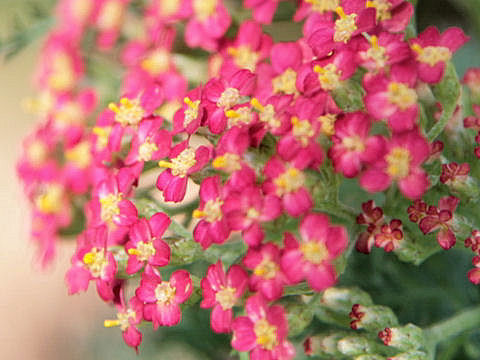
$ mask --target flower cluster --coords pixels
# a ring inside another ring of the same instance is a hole
[[[201,308],[211,308],[212,331],[232,334],[231,346],[237,351],[249,353],[251,359],[293,359],[296,350],[288,338],[287,311],[280,301],[287,290],[305,284],[311,293],[323,291],[337,282],[337,266],[348,245],[347,227],[332,224],[340,221],[335,212],[320,212],[325,194],[317,191],[318,174],[323,170],[339,178],[356,178],[361,188],[372,194],[397,186],[402,197],[416,201],[407,212],[425,235],[439,228],[438,241],[446,250],[455,244],[453,213],[459,200],[452,196],[441,198],[438,207],[426,205],[421,198],[433,185],[424,166],[438,150],[424,128],[421,98],[427,88],[441,85],[453,55],[468,39],[458,27],[441,32],[432,26],[414,37],[405,35],[414,11],[409,1],[300,0],[292,20],[304,24],[297,41],[282,42],[266,33],[261,24],[272,24],[279,0],[243,1],[254,17],[236,25],[225,0],[148,1],[141,11],[128,0],[60,0],[58,7],[58,22],[43,47],[37,77],[39,96],[27,104],[42,120],[26,141],[17,167],[32,207],[32,237],[39,243],[43,263],[48,263],[53,257],[58,236],[82,228],[66,279],[70,294],[84,291],[94,280],[100,298],[118,307],[117,320],[105,320],[105,327],[120,326],[126,343],[137,349],[143,339],[137,325],[150,321],[155,329],[180,323],[184,304],[196,289],[202,289]],[[371,201],[364,203],[357,224],[369,225],[357,242],[357,250],[368,253],[374,244],[389,252],[402,246],[403,232],[401,219],[385,220],[382,209]],[[184,265],[178,251],[178,238],[199,244],[200,254],[232,244],[242,244],[235,262],[216,258],[200,278],[183,269],[170,272],[170,265]],[[92,63],[123,75],[120,84],[86,87],[97,75],[89,67]],[[441,182],[459,182],[469,169],[446,163]],[[98,48],[92,56],[83,40],[94,33]],[[180,53],[182,48],[198,51],[199,60]],[[107,103],[117,89],[119,101]],[[135,290],[126,302],[127,286]],[[471,118],[465,126],[477,126]]]

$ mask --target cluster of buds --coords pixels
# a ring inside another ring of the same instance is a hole
[[[367,229],[359,234],[356,244],[357,251],[368,254],[374,244],[377,247],[382,248],[387,252],[391,252],[401,247],[404,236],[402,229],[402,222],[398,219],[392,219],[389,224],[385,220],[382,208],[375,206],[374,200],[370,200],[362,204],[362,213],[356,217],[357,224],[363,225],[367,225]]]
[[[422,200],[416,200],[407,210],[411,222],[418,223],[419,228],[424,234],[428,234],[438,230],[437,236],[437,240],[439,244],[443,249],[447,250],[456,244],[455,227],[455,222],[454,213],[460,200],[453,196],[448,196],[440,199],[437,206],[432,205],[428,205]]]
[[[464,244],[466,248],[470,248],[475,254],[472,260],[472,263],[475,268],[470,270],[467,274],[468,279],[474,284],[480,284],[480,231],[475,229],[472,232],[470,237],[466,238]]]
[[[26,141],[17,167],[32,206],[32,236],[40,246],[42,263],[51,262],[59,234],[78,232],[77,247],[65,278],[71,295],[86,290],[92,280],[101,299],[118,307],[117,320],[106,320],[105,327],[119,326],[128,345],[137,349],[143,339],[138,324],[150,321],[154,329],[179,324],[184,305],[196,290],[202,290],[200,308],[211,308],[211,330],[232,335],[231,344],[236,351],[248,352],[251,359],[292,359],[296,351],[289,339],[288,315],[281,301],[287,290],[306,285],[311,293],[324,291],[337,282],[337,262],[348,246],[347,227],[332,224],[329,214],[320,213],[316,206],[323,202],[314,190],[319,170],[332,164],[338,178],[357,178],[361,188],[373,194],[397,185],[402,197],[417,201],[412,209],[424,234],[440,229],[438,239],[443,248],[454,246],[453,213],[459,201],[453,197],[443,198],[437,208],[420,200],[432,184],[423,165],[435,148],[421,119],[418,87],[441,87],[453,54],[469,39],[458,27],[441,32],[431,26],[414,38],[405,35],[415,9],[409,1],[299,0],[292,20],[304,24],[297,41],[279,42],[264,31],[263,24],[271,24],[280,0],[243,1],[254,17],[238,24],[231,21],[235,7],[227,0],[146,1],[142,8],[131,0],[59,0],[57,25],[51,32],[42,51],[37,78],[40,96],[28,104],[42,120]],[[386,223],[382,210],[371,201],[362,205],[364,212],[356,221],[369,226],[357,243],[357,250],[369,252],[373,244],[389,252],[402,246],[402,222],[396,218]],[[220,255],[198,277],[181,268],[186,262],[172,264],[179,238],[191,247],[194,242],[202,249],[192,260],[212,260],[207,250],[241,242],[242,246],[231,262]],[[94,66],[114,71],[113,78],[123,76],[120,84],[102,84]],[[368,327],[369,312],[361,307],[352,312],[356,327]],[[200,54],[196,60],[175,52],[184,47]],[[91,33],[96,34],[97,51],[86,46]],[[191,71],[203,60],[208,63],[207,71]],[[96,106],[117,95],[120,99],[103,108]],[[464,171],[448,179],[458,182]],[[345,340],[340,348],[348,350],[350,342]],[[99,82],[94,89],[84,85]]]

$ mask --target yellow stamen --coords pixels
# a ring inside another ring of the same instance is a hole
[[[208,214],[206,212],[198,209],[195,209],[193,212],[192,216],[197,219],[199,219],[204,217]]]
[[[295,168],[289,168],[281,175],[274,179],[274,183],[276,186],[276,192],[278,196],[282,196],[286,194],[294,192],[301,188],[304,184],[305,180],[305,175],[299,170]]]
[[[240,117],[240,115],[237,111],[233,110],[229,110],[225,112],[226,117],[231,118],[235,118]]]
[[[328,250],[323,242],[311,241],[300,244],[300,250],[303,254],[304,258],[311,263],[317,265],[321,264],[325,260],[327,259],[329,254]]]
[[[212,166],[217,169],[221,169],[229,173],[233,173],[233,172],[238,170],[241,169],[240,161],[240,157],[236,154],[230,153],[226,153],[223,155],[221,155],[215,158],[212,163]]]
[[[172,174],[175,176],[183,177],[187,176],[188,170],[196,164],[195,151],[193,148],[188,147],[181,152],[177,157],[173,158],[170,162],[162,160],[158,162],[159,167],[169,168],[172,170]]]
[[[346,15],[341,7],[336,7],[336,11],[340,18],[335,21],[335,25],[334,42],[342,42],[347,43],[350,39],[353,33],[357,30],[357,25],[356,27],[355,20],[358,15],[354,13],[349,15]]]
[[[336,7],[335,11],[340,18],[342,19],[346,18],[346,15],[342,7],[338,6],[339,7]]]
[[[144,109],[141,107],[139,99],[135,99],[121,98],[120,103],[120,107],[113,103],[110,103],[108,106],[111,111],[115,112],[115,120],[123,126],[128,126],[126,125],[135,126],[142,120],[145,113]]]
[[[277,327],[271,324],[265,319],[261,319],[255,322],[254,328],[254,332],[256,336],[256,342],[264,349],[269,351],[273,349],[278,345],[277,334]]]
[[[268,258],[265,258],[255,267],[254,272],[255,275],[263,278],[268,280],[274,278],[279,270],[279,266],[273,261]]]
[[[405,110],[417,103],[417,94],[415,90],[411,88],[409,88],[406,84],[402,83],[395,82],[391,82],[388,86],[388,92],[387,97],[390,102],[391,103],[397,106],[402,110]]]
[[[221,219],[223,215],[222,210],[223,201],[219,199],[213,200],[208,200],[204,206],[203,210],[198,209],[194,210],[192,216],[195,218],[205,218],[205,220],[209,222],[213,222],[217,221]]]
[[[86,253],[83,257],[83,262],[86,266],[86,267],[91,273],[93,277],[101,277],[103,274],[108,263],[108,262],[105,256],[105,251],[103,248],[99,249],[94,247],[91,251]]]
[[[260,112],[261,112],[265,111],[265,107],[261,104],[257,98],[252,98],[250,102],[250,103],[254,109]]]
[[[235,295],[236,289],[231,287],[227,287],[221,286],[221,289],[215,294],[215,298],[216,300],[221,306],[223,310],[229,310],[235,305],[236,301]]]
[[[333,90],[340,86],[340,79],[341,73],[333,63],[331,63],[322,68],[319,64],[314,66],[314,72],[319,74],[318,78],[321,86],[324,90],[329,91]]]
[[[389,153],[386,157],[387,164],[388,164],[387,168],[387,172],[392,178],[397,179],[401,179],[405,177],[409,174],[410,170],[410,166],[411,158],[410,152],[406,149],[401,147],[394,147]]]
[[[157,304],[161,305],[165,305],[167,306],[171,304],[172,303],[176,293],[176,288],[171,286],[169,282],[164,281],[157,285],[157,286],[155,290],[155,296],[157,300]]]
[[[105,320],[104,323],[104,327],[109,328],[113,327],[120,326],[120,321],[118,320]]]
[[[281,74],[277,76],[272,79],[272,85],[274,93],[284,93],[290,95],[296,94],[297,92],[296,84],[297,74],[293,69],[289,68]]]

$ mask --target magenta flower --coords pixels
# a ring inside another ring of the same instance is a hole
[[[253,271],[250,278],[250,286],[253,290],[258,291],[267,299],[271,301],[278,299],[283,295],[283,287],[289,282],[280,268],[281,251],[278,246],[272,243],[268,243],[256,248],[251,248],[250,247],[242,262],[245,266]]]
[[[364,100],[367,111],[377,120],[386,119],[390,128],[395,132],[400,132],[413,129],[416,124],[418,112],[418,98],[415,87],[417,77],[414,64],[411,62],[392,66],[389,77],[383,74],[372,75],[368,74],[364,77],[364,86],[367,93]]]
[[[159,273],[154,269],[147,266],[146,270],[142,275],[142,279],[140,285],[136,290],[136,297],[144,303],[144,318],[149,321],[152,321],[154,330],[157,330],[159,326],[173,326],[178,324],[181,320],[182,315],[180,305],[186,301],[190,296],[193,290],[193,284],[188,272],[184,270],[178,270],[172,273],[169,281],[163,281]]]
[[[246,303],[246,308],[247,316],[242,316],[235,319],[232,325],[233,335],[231,344],[234,349],[242,352],[249,351],[251,360],[289,360],[294,358],[295,354],[295,349],[287,339],[288,331],[288,324],[283,306],[278,305],[268,306],[266,302],[259,293],[250,297]]]
[[[253,10],[253,16],[254,20],[260,23],[265,24],[270,24],[272,21],[279,2],[283,0],[244,0],[244,6]]]
[[[264,173],[267,178],[263,185],[266,194],[274,194],[281,198],[283,207],[289,215],[297,217],[311,209],[313,205],[313,201],[311,196],[305,185],[305,176],[301,169],[284,162],[277,157],[272,157],[265,166]]]
[[[212,163],[212,166],[227,173],[231,174],[241,169],[245,164],[243,156],[250,144],[250,137],[247,129],[238,127],[234,127],[224,132],[219,140],[215,148],[215,157]]]
[[[103,325],[107,328],[119,326],[121,331],[124,342],[129,346],[134,348],[138,353],[138,347],[142,341],[142,334],[137,327],[143,319],[143,308],[144,304],[137,297],[133,296],[129,301],[128,307],[124,304],[123,295],[123,290],[121,290],[121,303],[117,305],[117,312],[116,319],[112,320],[105,320]]]
[[[125,160],[125,164],[130,165],[139,162],[154,161],[169,155],[172,138],[171,134],[166,130],[160,128],[163,122],[162,118],[157,117],[144,120],[140,123],[131,143],[130,151]]]
[[[157,213],[148,220],[142,218],[130,228],[129,237],[130,240],[125,244],[125,250],[129,256],[126,270],[127,274],[133,274],[139,271],[146,263],[152,266],[166,266],[170,260],[170,248],[166,242],[160,239],[170,224],[171,220],[165,213]]]
[[[476,267],[473,269],[469,270],[469,272],[467,274],[468,279],[474,284],[476,285],[480,284],[480,256],[476,255],[478,256],[474,256],[472,260],[472,264]]]
[[[193,217],[202,220],[198,223],[193,232],[194,240],[200,244],[204,250],[208,248],[212,243],[221,244],[225,242],[231,232],[227,220],[224,215],[223,208],[224,199],[223,197],[220,178],[218,175],[211,177],[205,178],[200,187],[200,201],[199,208],[193,212]]]
[[[216,264],[210,265],[207,271],[206,277],[202,279],[201,284],[203,295],[203,299],[200,305],[203,308],[213,308],[211,315],[210,321],[212,329],[218,333],[230,332],[233,318],[233,308],[244,293],[248,284],[248,274],[238,265],[231,266],[226,275],[220,259]]]
[[[100,227],[87,229],[84,234],[79,237],[76,251],[71,260],[72,266],[67,272],[65,277],[70,295],[82,291],[86,291],[91,280],[95,280],[98,294],[105,301],[111,301],[114,297],[112,285],[117,269],[117,265],[112,253],[106,249],[107,241],[107,229],[104,225]]]
[[[335,121],[335,133],[332,137],[333,145],[329,150],[328,155],[332,159],[335,171],[340,172],[346,177],[355,177],[360,171],[364,163],[372,162],[383,151],[384,141],[379,135],[375,136],[369,136],[371,125],[370,119],[366,114],[359,112],[355,112],[342,115]]]
[[[387,144],[386,149],[382,157],[370,165],[360,178],[360,185],[368,191],[373,192],[382,191],[389,187],[392,181],[397,181],[401,192],[407,197],[411,199],[415,199],[419,198],[424,194],[428,187],[429,183],[427,176],[421,165],[429,155],[430,151],[428,143],[422,135],[415,129],[410,131],[399,134],[395,133],[392,138]]]
[[[405,30],[409,23],[414,13],[414,7],[410,2],[403,0],[366,0],[366,7],[375,8],[376,12],[376,19],[378,24],[384,29],[392,33],[397,33]]]
[[[188,176],[202,169],[208,163],[210,156],[210,150],[205,146],[199,146],[196,150],[188,145],[188,139],[173,147],[169,155],[170,161],[161,160],[158,164],[159,166],[167,169],[160,174],[156,183],[157,188],[162,191],[165,201],[169,201],[178,202],[182,201],[185,195],[186,191]]]
[[[398,219],[392,219],[389,224],[385,224],[380,227],[380,231],[375,235],[375,246],[382,248],[387,252],[390,252],[400,247],[403,239],[402,222]]]
[[[204,106],[202,102],[202,87],[197,87],[189,92],[183,100],[184,104],[182,106],[175,114],[173,122],[173,135],[185,131],[190,135],[196,132],[197,129],[203,124],[206,114]]]
[[[260,245],[264,237],[264,232],[261,223],[271,221],[280,216],[282,211],[281,200],[275,195],[271,194],[267,195],[263,195],[260,189],[255,186],[250,186],[237,192],[233,190],[226,198],[223,206],[223,210],[227,219],[229,226],[232,230],[241,230],[244,241],[250,246],[254,247]]]
[[[428,83],[439,83],[443,77],[446,65],[446,62],[450,61],[454,53],[469,40],[461,29],[454,27],[449,28],[442,35],[436,27],[430,26],[415,38],[410,40],[412,49],[415,53],[418,66],[418,75],[421,80]]]
[[[282,270],[292,283],[297,283],[304,279],[306,279],[311,288],[317,291],[322,291],[335,283],[336,279],[336,275],[335,270],[332,264],[332,260],[338,257],[346,248],[348,241],[348,237],[345,228],[336,226],[330,226],[327,216],[320,214],[310,214],[305,217],[300,226],[299,232],[302,240],[298,243],[295,238],[290,239],[294,246],[287,249],[282,256],[281,262]]]
[[[199,46],[208,51],[213,51],[217,49],[219,39],[224,35],[231,23],[231,17],[223,3],[223,0],[188,0],[192,10],[192,16],[190,17],[185,29],[185,41],[189,47],[195,47]]]
[[[420,230],[425,234],[431,233],[437,230],[440,230],[437,235],[437,241],[442,248],[446,250],[450,249],[456,242],[456,237],[452,229],[454,221],[454,212],[460,200],[453,196],[448,196],[440,199],[437,207],[433,206],[429,206],[425,216],[420,220],[419,225]]]

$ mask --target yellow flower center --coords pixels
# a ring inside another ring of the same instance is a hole
[[[113,128],[108,126],[106,127],[94,127],[92,130],[93,134],[97,135],[97,139],[96,146],[99,151],[100,150],[104,149],[108,144],[108,140],[112,129]]]
[[[386,157],[387,164],[388,164],[387,168],[387,172],[392,178],[399,179],[406,177],[409,173],[411,158],[410,152],[406,149],[401,147],[394,147],[389,153]]]
[[[35,140],[27,146],[26,151],[26,155],[28,159],[34,166],[38,166],[44,163],[47,158],[48,154],[48,150],[46,146],[43,142],[36,140]]]
[[[341,7],[337,7],[335,10],[340,18],[335,21],[335,25],[334,42],[342,42],[347,43],[350,39],[353,33],[357,30],[357,25],[356,27],[355,21],[357,14],[346,15]]]
[[[321,122],[321,132],[325,134],[327,136],[331,136],[335,134],[335,127],[336,115],[334,114],[327,114],[319,117],[317,120]]]
[[[341,72],[332,62],[324,67],[318,66],[320,65],[315,65],[314,72],[318,73],[318,79],[322,88],[327,91],[333,90],[340,86],[340,82]]]
[[[145,140],[145,142],[140,145],[138,151],[138,159],[141,161],[150,161],[152,157],[154,152],[158,151],[158,148],[156,144],[151,142],[150,138],[148,136]]]
[[[200,102],[200,100],[193,101],[189,98],[185,96],[184,101],[184,102],[187,106],[187,108],[184,113],[184,124],[183,122],[184,127],[186,127],[193,121],[198,117],[198,110]]]
[[[129,309],[125,312],[121,312],[116,315],[118,319],[114,320],[105,320],[104,323],[104,327],[108,328],[116,326],[120,327],[121,331],[125,331],[130,325],[130,318],[134,319],[136,316],[136,312],[131,309]]]
[[[406,110],[417,102],[417,94],[415,90],[402,83],[395,82],[391,82],[388,86],[388,92],[387,97],[390,103],[394,104],[402,110]]]
[[[73,102],[69,102],[58,110],[55,115],[55,120],[60,123],[66,125],[72,125],[81,124],[84,118],[84,114],[79,104]]]
[[[221,289],[216,293],[215,297],[216,301],[220,304],[223,310],[227,310],[230,309],[235,305],[236,301],[235,295],[236,289],[231,287],[227,287],[221,286]]]
[[[254,274],[267,280],[274,278],[279,270],[279,268],[278,264],[268,258],[264,258],[255,268],[254,270]]]
[[[91,163],[92,157],[90,143],[85,141],[78,144],[73,148],[66,151],[65,156],[66,160],[75,164],[79,168],[86,169]]]
[[[53,184],[45,186],[45,187],[42,191],[35,199],[35,204],[38,210],[43,213],[48,214],[52,214],[57,213],[61,211],[63,206],[64,189],[59,185]]]
[[[188,147],[182,151],[179,155],[171,160],[171,162],[165,161],[159,161],[158,165],[161,167],[170,168],[174,176],[184,177],[187,176],[188,170],[196,164],[195,151],[192,147]]]
[[[150,55],[141,62],[141,67],[151,75],[153,76],[157,76],[165,72],[169,69],[169,53],[164,49],[158,49],[148,54]]]
[[[301,143],[303,147],[307,146],[310,140],[315,134],[315,132],[313,128],[308,120],[300,120],[295,116],[291,118],[291,120],[293,127],[292,131],[295,138]]]
[[[289,168],[281,175],[274,179],[274,183],[276,186],[276,192],[278,196],[282,196],[289,193],[294,192],[301,188],[304,184],[305,180],[305,175],[299,170],[295,168]]]
[[[313,264],[318,265],[327,259],[329,254],[328,250],[323,242],[311,241],[300,244],[300,250],[307,261]]]
[[[254,118],[253,114],[250,107],[246,106],[238,108],[235,110],[226,110],[225,114],[229,120],[228,122],[228,126],[231,127],[247,124],[251,123]]]
[[[76,0],[72,2],[71,14],[75,17],[77,21],[83,23],[87,18],[90,14],[91,11],[93,7],[93,1],[91,0]]]
[[[425,63],[433,67],[439,62],[446,62],[450,60],[453,55],[447,47],[439,46],[428,46],[423,48],[418,44],[414,44],[410,47],[418,54],[417,60],[423,63]]]
[[[52,63],[52,71],[49,77],[48,82],[49,86],[54,90],[59,91],[65,91],[71,89],[75,82],[75,75],[71,58],[64,53],[61,52],[54,55]]]
[[[106,3],[103,8],[97,21],[97,25],[100,30],[108,30],[116,28],[120,26],[122,20],[124,9],[123,3],[119,1],[115,0],[111,0]]]
[[[367,59],[372,59],[375,63],[377,68],[381,68],[385,67],[387,59],[386,53],[386,49],[383,47],[378,45],[378,40],[377,36],[373,35],[372,34],[369,41],[371,45],[371,47],[367,50],[366,55]]]
[[[254,72],[260,55],[256,52],[252,51],[250,47],[245,45],[241,45],[237,47],[229,47],[227,50],[228,54],[233,57],[234,62],[239,68],[243,69],[247,69]]]
[[[357,135],[353,135],[353,136],[346,137],[342,140],[342,144],[348,152],[363,152],[365,149],[365,144],[363,140]]]
[[[199,21],[203,22],[206,20],[214,14],[216,9],[218,0],[193,0],[193,9],[196,16],[199,20]]]
[[[335,10],[339,5],[339,0],[305,0],[305,2],[311,4],[312,6],[312,10],[317,11],[315,12],[323,13],[331,11],[335,11]]]
[[[101,198],[100,197],[101,211],[101,217],[102,221],[108,223],[112,222],[113,217],[120,214],[120,210],[118,204],[122,199],[122,194],[120,193],[118,194],[109,194]]]
[[[203,210],[196,209],[193,213],[193,217],[198,218],[203,218],[210,223],[218,221],[222,218],[223,214],[221,208],[223,204],[222,200],[218,198],[214,200],[208,200],[205,205]]]
[[[296,84],[297,74],[293,69],[289,68],[281,74],[273,78],[272,81],[273,93],[297,94]]]
[[[259,120],[267,124],[272,128],[278,128],[281,124],[281,122],[276,118],[275,114],[275,110],[273,106],[274,105],[268,104],[264,106],[255,98],[252,98],[250,102],[253,108],[259,112]]]
[[[167,0],[169,1],[162,0],[158,0],[159,4],[160,15],[167,16],[169,16],[174,14],[179,11],[180,5],[180,0]]]
[[[229,109],[240,102],[241,96],[237,88],[226,88],[222,93],[216,104],[219,108]]]
[[[115,112],[115,120],[123,126],[128,126],[126,125],[135,126],[143,119],[145,111],[141,106],[139,99],[134,99],[122,98],[120,101],[120,107],[113,103],[108,104],[109,109]]]
[[[167,282],[164,281],[157,285],[155,289],[155,296],[157,300],[157,304],[161,305],[162,306],[166,306],[171,305],[174,299],[176,293],[176,289],[169,284],[171,283]]]
[[[259,215],[260,217],[260,212],[256,209],[252,207],[253,208],[249,208],[247,212],[247,218],[252,219],[258,219]]]
[[[269,351],[273,349],[278,345],[277,334],[277,327],[271,324],[265,319],[259,319],[254,325],[254,332],[256,336],[256,340],[257,344],[261,346],[264,349]]]
[[[104,273],[105,269],[108,264],[108,262],[105,256],[105,251],[103,248],[99,249],[95,247],[85,254],[83,258],[83,262],[88,270],[90,271],[93,277],[101,277]]]
[[[132,248],[128,249],[128,254],[137,256],[138,261],[146,261],[151,257],[155,255],[156,251],[153,245],[153,241],[146,243],[142,241],[137,244],[136,248]]]
[[[228,173],[232,173],[236,171],[241,169],[240,159],[239,155],[232,153],[226,153],[217,157],[216,157],[212,163],[212,166],[217,169],[221,169],[226,172]]]
[[[376,8],[376,17],[377,21],[382,21],[391,19],[392,16],[390,11],[391,5],[391,3],[387,0],[376,0],[370,1],[370,0],[366,2],[366,6],[372,8]]]

